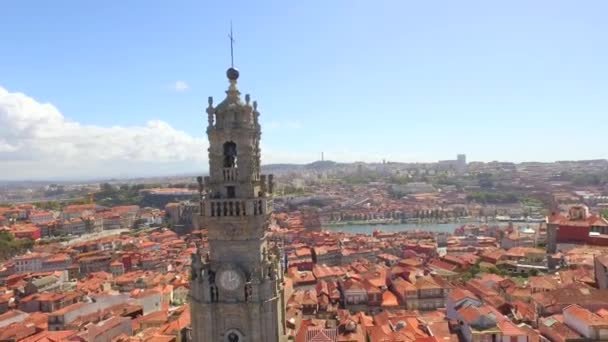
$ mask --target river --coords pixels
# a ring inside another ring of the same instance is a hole
[[[465,224],[466,223],[459,223],[409,223],[389,225],[355,225],[333,226],[323,227],[324,230],[339,232],[339,231],[356,234],[359,233],[372,234],[374,230],[381,230],[387,232],[415,230],[417,229],[426,231],[441,232],[453,233],[455,229]]]

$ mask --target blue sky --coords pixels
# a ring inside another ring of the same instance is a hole
[[[112,127],[141,128],[151,121],[165,123],[183,139],[204,139],[204,108],[210,94],[219,102],[227,85],[224,73],[230,62],[229,24],[232,19],[236,38],[235,63],[241,72],[239,88],[258,100],[263,117],[265,162],[312,162],[324,151],[327,158],[340,161],[366,160],[435,161],[466,153],[471,161],[509,160],[513,161],[606,158],[605,123],[608,116],[608,20],[608,1],[515,0],[511,1],[215,1],[38,1],[20,0],[1,4],[0,85],[8,97],[21,92],[27,100],[52,104],[65,120],[85,127],[106,128],[100,134],[112,134]],[[206,157],[190,159],[186,156],[158,168],[163,172],[204,167]],[[147,156],[144,164],[102,171],[109,174],[135,174],[140,166],[153,174],[156,163]],[[36,139],[23,134],[5,141],[5,158],[32,151],[18,148],[18,139]],[[38,150],[28,165],[51,159],[60,164],[70,153],[52,159]],[[10,178],[10,167],[0,168],[0,178]],[[188,87],[178,92],[174,86],[179,80]],[[12,118],[5,107],[5,121]],[[63,173],[59,165],[52,172]]]

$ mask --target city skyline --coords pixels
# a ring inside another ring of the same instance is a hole
[[[5,63],[0,63],[0,154],[5,161],[0,168],[0,179],[38,179],[152,176],[206,171],[207,158],[204,126],[207,95],[221,101],[224,95],[217,90],[231,61],[228,35],[230,19],[235,23],[235,66],[241,70],[241,92],[254,94],[261,111],[263,163],[307,163],[324,158],[341,162],[366,161],[433,162],[466,153],[471,161],[544,161],[604,158],[601,121],[608,104],[602,95],[607,87],[606,49],[598,43],[607,24],[601,21],[601,1],[587,7],[558,2],[517,3],[502,6],[468,2],[463,8],[445,3],[439,10],[426,5],[366,6],[356,2],[289,8],[282,4],[241,5],[237,11],[191,4],[184,8],[161,9],[153,3],[135,15],[136,7],[120,7],[115,4],[102,9],[64,0],[68,12],[41,5],[29,12],[13,3],[7,7],[8,18],[0,29],[15,33],[0,48]],[[276,16],[276,21],[255,20],[255,15]],[[225,13],[216,17],[200,15],[205,11]],[[585,131],[584,147],[580,139],[579,129]],[[316,14],[315,27],[306,19]],[[27,28],[19,23],[33,21]]]

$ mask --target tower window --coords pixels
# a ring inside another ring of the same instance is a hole
[[[236,167],[237,157],[237,147],[235,142],[229,141],[230,142],[226,142],[223,146],[224,158],[224,167],[227,168],[234,168]]]
[[[227,193],[227,197],[230,198],[235,198],[236,196],[235,187],[233,186],[228,186],[226,187]]]

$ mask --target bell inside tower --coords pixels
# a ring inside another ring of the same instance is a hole
[[[231,141],[224,143],[223,147],[224,155],[224,167],[227,168],[236,168],[237,166],[237,148],[236,143],[232,142],[234,141]]]

